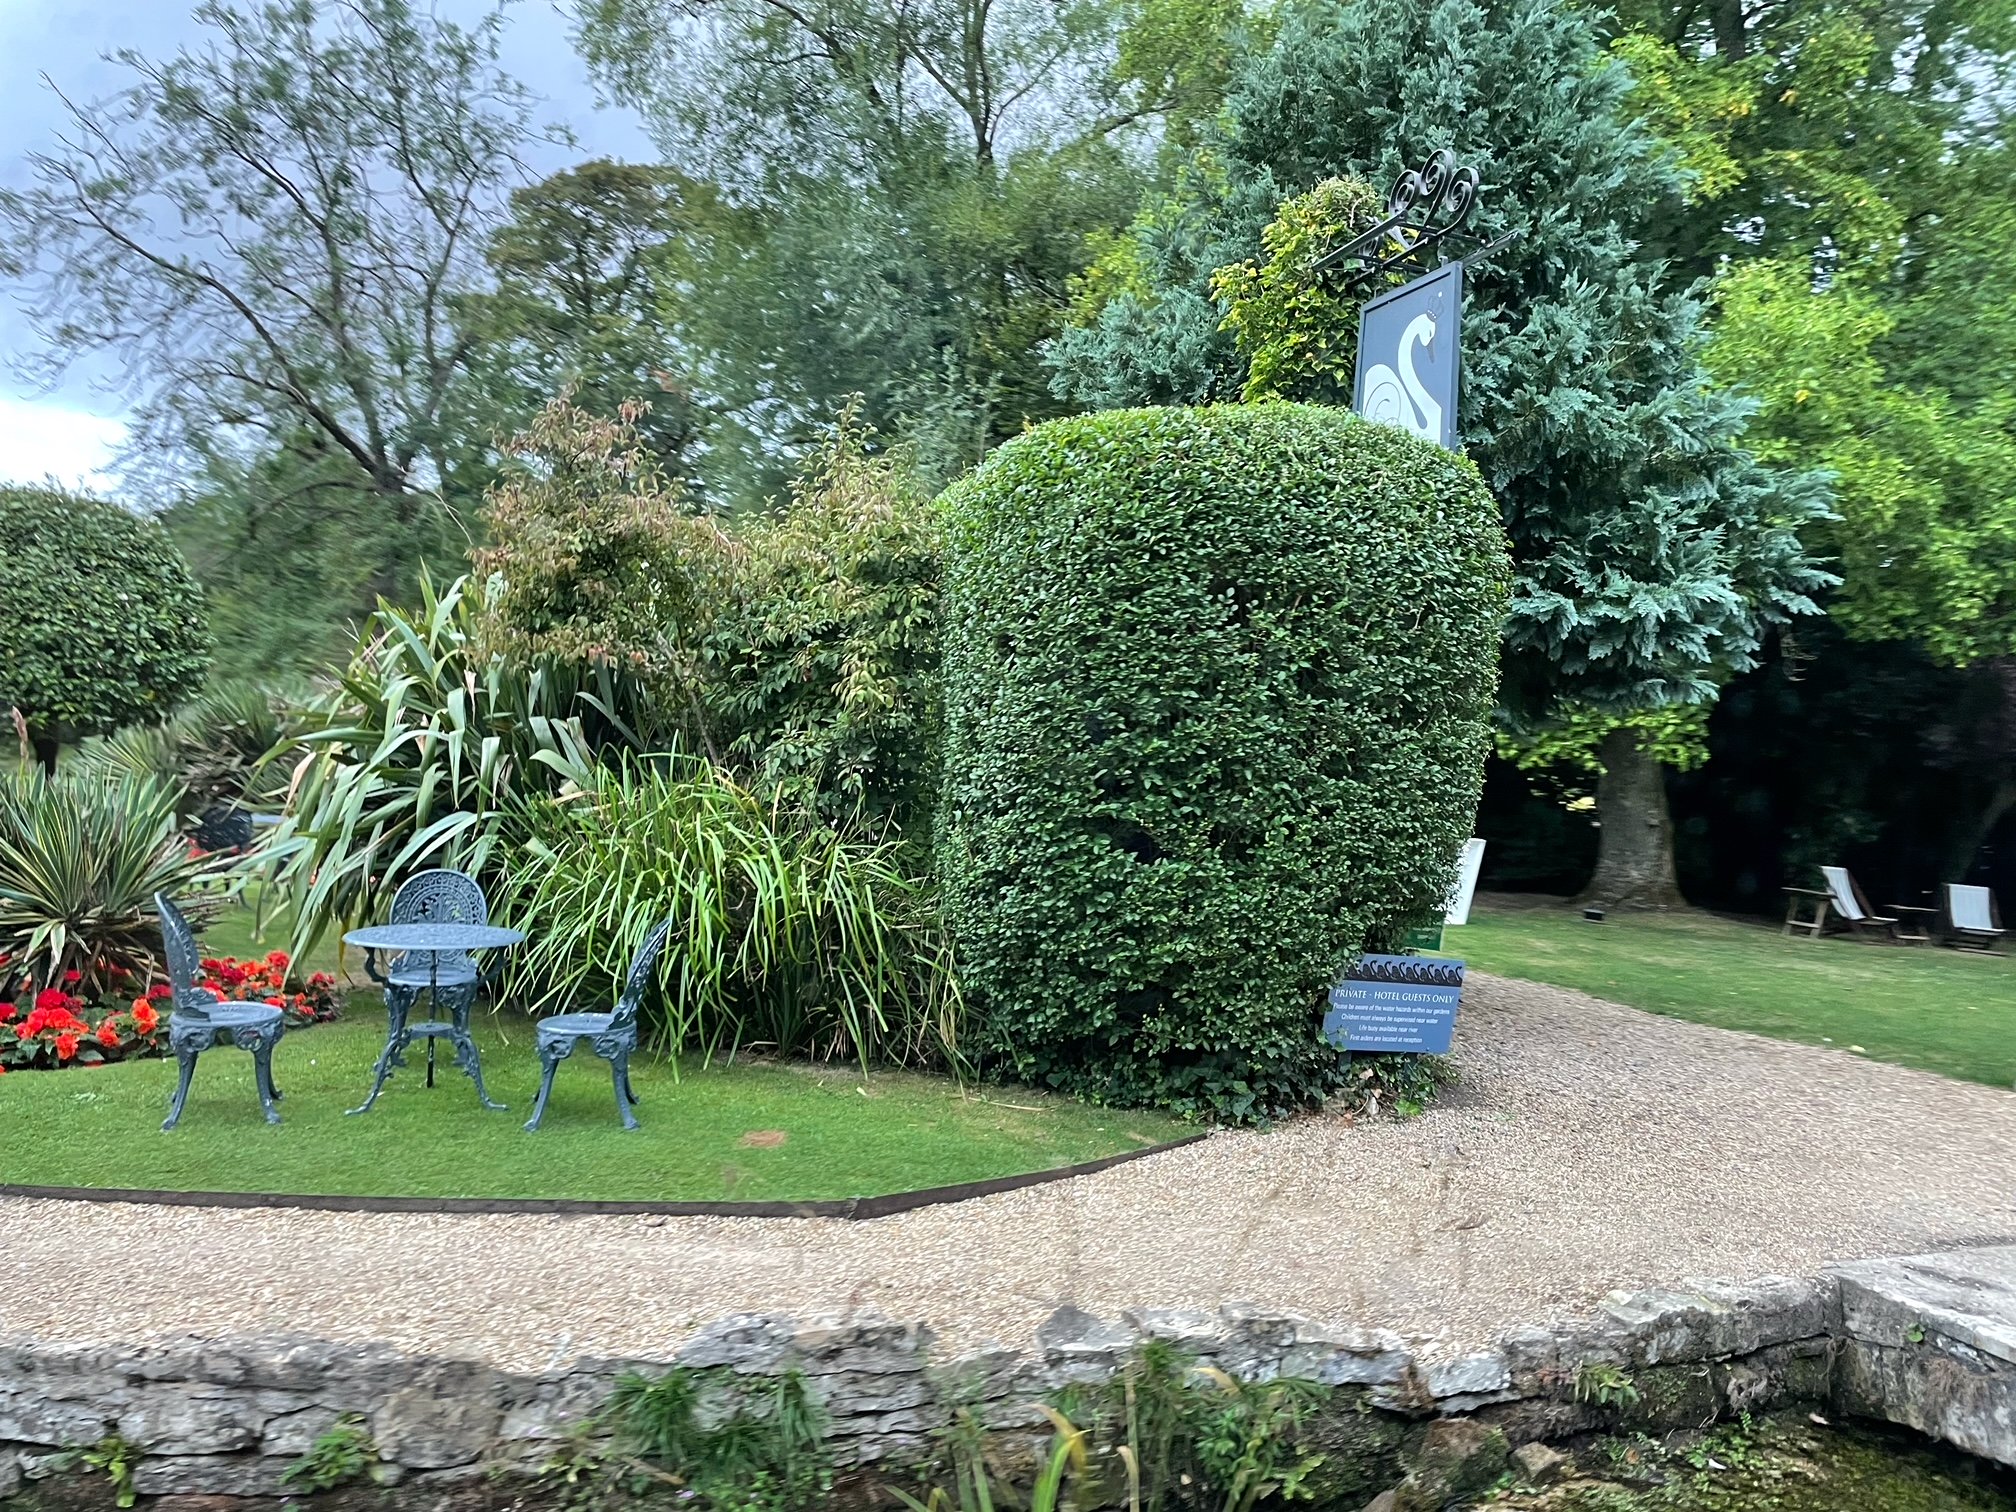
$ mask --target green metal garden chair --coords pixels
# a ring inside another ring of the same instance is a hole
[[[194,933],[183,913],[161,893],[154,900],[160,919],[173,1004],[169,1024],[169,1045],[179,1067],[178,1084],[162,1131],[173,1131],[182,1116],[198,1057],[205,1050],[226,1042],[253,1054],[256,1084],[268,1124],[281,1122],[276,1105],[282,1098],[272,1079],[271,1056],[285,1029],[284,1011],[269,1004],[220,1000],[198,982],[202,964]]]
[[[631,1109],[638,1101],[629,1081],[628,1061],[638,1042],[637,1015],[655,974],[657,962],[674,921],[668,918],[655,927],[645,939],[627,973],[624,989],[612,1012],[580,1012],[560,1014],[540,1021],[536,1027],[535,1051],[542,1064],[542,1078],[532,1115],[524,1129],[536,1133],[544,1117],[558,1064],[585,1042],[594,1054],[610,1062],[618,1110],[627,1131],[640,1127]]]

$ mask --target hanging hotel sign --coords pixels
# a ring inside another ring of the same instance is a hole
[[[1463,264],[1454,261],[1363,306],[1352,408],[1365,419],[1396,426],[1453,451],[1457,445],[1458,363]]]
[[[1363,306],[1353,399],[1353,410],[1367,419],[1399,427],[1449,449],[1456,449],[1463,264],[1500,247],[1509,237],[1481,248],[1464,230],[1478,198],[1479,173],[1442,148],[1421,167],[1403,172],[1395,182],[1381,221],[1316,262],[1315,271],[1342,270],[1346,288],[1372,289],[1386,282],[1385,275],[1420,272],[1412,281],[1379,295]],[[1469,256],[1431,266],[1429,255],[1452,237],[1473,247]]]

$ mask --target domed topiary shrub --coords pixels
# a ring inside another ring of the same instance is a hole
[[[45,488],[0,486],[0,719],[10,707],[20,710],[44,764],[53,764],[58,743],[164,716],[199,687],[209,664],[209,645],[203,599],[180,555],[158,525],[113,504]]]
[[[1327,991],[1356,953],[1433,914],[1475,817],[1510,570],[1495,505],[1470,462],[1331,407],[1262,405],[1108,412],[1048,423],[1010,442],[946,495],[945,779],[937,851],[946,908],[985,1043],[1031,1079],[1098,1099],[1244,1121],[1316,1103],[1336,1084],[1341,1060],[1319,1037]]]

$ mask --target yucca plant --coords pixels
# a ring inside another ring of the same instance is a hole
[[[26,764],[0,781],[0,953],[9,959],[0,977],[22,972],[44,985],[62,983],[70,970],[81,974],[77,989],[87,994],[108,986],[112,977],[128,973],[144,980],[155,968],[161,947],[153,895],[182,893],[207,875],[207,862],[193,854],[178,828],[176,786],[151,776],[110,780],[82,771],[52,778]]]
[[[288,773],[282,818],[246,863],[267,880],[262,902],[296,918],[295,954],[307,950],[331,925],[382,918],[397,887],[417,869],[454,865],[493,886],[528,798],[559,790],[567,773],[589,765],[599,748],[628,746],[640,739],[631,721],[650,712],[643,694],[613,669],[511,664],[478,648],[479,612],[459,579],[443,590],[423,580],[420,606],[411,611],[381,604],[336,688],[308,713],[305,729],[267,758]]]
[[[957,1061],[960,1002],[947,947],[925,886],[906,870],[896,844],[832,828],[810,812],[761,797],[703,760],[673,757],[657,764],[580,770],[568,793],[533,807],[505,910],[531,941],[515,960],[515,984],[535,1009],[550,1010],[607,999],[649,928],[668,915],[678,920],[660,967],[661,993],[648,1021],[662,1049],[711,1054],[759,1046],[778,1052],[910,1063]]]
[[[71,764],[114,779],[150,775],[181,785],[180,809],[188,817],[216,806],[275,807],[284,796],[285,772],[265,762],[266,755],[296,734],[307,698],[252,683],[226,682],[212,685],[161,724],[129,726],[110,735],[82,743]]]

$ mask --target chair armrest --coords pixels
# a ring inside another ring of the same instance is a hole
[[[1818,898],[1831,899],[1831,893],[1824,890],[1818,890],[1796,887],[1786,886],[1780,888],[1783,893]]]
[[[1941,911],[1935,906],[1902,905],[1893,903],[1889,906],[1895,914],[1919,914],[1936,915]]]
[[[365,951],[365,967],[368,977],[382,987],[390,987],[389,979],[377,966],[377,952],[376,948],[367,947]]]

